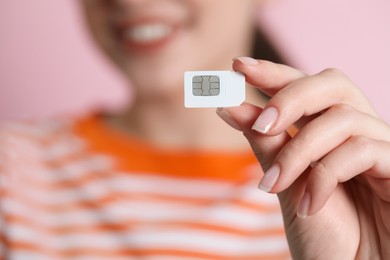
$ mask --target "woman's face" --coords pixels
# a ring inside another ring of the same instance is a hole
[[[183,72],[187,70],[201,70],[230,69],[229,65],[232,57],[249,54],[253,25],[254,1],[250,0],[94,0],[83,0],[88,23],[94,36],[101,47],[131,80],[139,95],[160,97],[164,95],[181,94],[179,86],[183,85]]]

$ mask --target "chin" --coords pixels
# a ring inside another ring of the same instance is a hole
[[[149,96],[155,98],[156,96],[162,99],[169,97],[173,97],[177,98],[177,95],[183,95],[184,91],[183,89],[184,79],[184,71],[182,68],[178,69],[165,69],[161,66],[157,69],[146,68],[144,67],[140,68],[136,71],[132,71],[132,73],[127,73],[131,83],[137,92],[145,98]]]
[[[172,82],[166,82],[162,84],[158,81],[151,82],[140,84],[133,83],[135,90],[137,96],[141,98],[141,96],[143,101],[148,100],[152,100],[156,102],[160,101],[163,102],[166,100],[170,100],[172,103],[175,100],[182,100],[184,93],[183,87],[183,83],[180,84]]]

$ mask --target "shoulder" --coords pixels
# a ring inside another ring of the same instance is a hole
[[[34,183],[38,181],[43,182],[49,182],[61,180],[67,180],[92,173],[104,173],[112,170],[113,164],[112,158],[100,153],[94,151],[90,149],[87,140],[77,132],[77,128],[85,118],[78,119],[70,118],[65,119],[57,119],[23,122],[22,121],[4,122],[0,122],[0,181],[0,190],[5,187],[6,180],[8,181],[14,180],[17,184],[13,183],[18,187],[23,183],[30,187]]]
[[[33,160],[38,161],[51,159],[51,157],[61,156],[67,150],[82,145],[78,137],[72,133],[72,130],[77,121],[76,119],[44,119],[46,120],[26,121],[4,121],[0,122],[0,164],[12,161],[20,162]]]

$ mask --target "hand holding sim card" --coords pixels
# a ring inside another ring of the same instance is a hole
[[[245,99],[245,76],[239,72],[227,71],[186,71],[184,78],[184,85],[185,107],[189,108],[202,107],[224,107],[239,106]]]

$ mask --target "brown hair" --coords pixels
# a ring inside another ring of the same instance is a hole
[[[258,59],[262,59],[271,61],[277,63],[284,63],[286,62],[283,58],[278,52],[276,48],[272,45],[272,43],[260,29],[256,29],[255,33],[254,34],[254,38],[252,50],[252,57]]]

